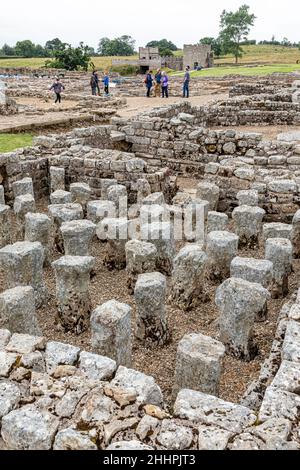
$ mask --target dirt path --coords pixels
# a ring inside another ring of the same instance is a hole
[[[142,97],[128,97],[127,100],[127,105],[125,108],[118,110],[118,115],[122,117],[127,117],[129,118],[135,115],[151,109],[157,107],[167,106],[171,104],[182,102],[184,98],[178,97],[170,97],[167,99],[158,98],[150,97],[152,98]],[[224,99],[228,98],[228,94],[210,94],[206,95],[189,97],[189,101],[193,106],[197,106],[209,104],[219,99]]]

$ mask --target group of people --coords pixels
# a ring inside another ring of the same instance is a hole
[[[144,82],[146,86],[147,91],[146,96],[150,98],[153,85],[154,87],[154,96],[156,97],[169,98],[169,79],[165,71],[160,71],[162,70],[158,69],[154,77],[151,69],[147,73]],[[186,66],[183,82],[183,98],[189,98],[190,71],[190,66]]]
[[[100,96],[101,92],[100,91],[100,80],[97,71],[93,71],[92,74],[90,81],[91,91],[92,89],[92,95],[96,96]],[[55,104],[57,103],[61,103],[61,94],[65,87],[61,82],[59,78],[56,78],[54,82],[50,88],[50,91],[54,90],[53,91],[55,95]],[[109,77],[108,72],[105,72],[102,80],[104,87],[104,94],[105,96],[109,96]]]
[[[97,71],[93,71],[92,74],[90,81],[90,84],[93,96],[100,96],[100,80]],[[104,86],[104,95],[107,96],[109,95],[109,76],[107,71],[105,71],[102,80],[102,82]]]

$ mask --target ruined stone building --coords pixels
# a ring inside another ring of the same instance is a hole
[[[184,45],[183,54],[183,63],[184,67],[188,66],[192,69],[196,69],[199,67],[206,68],[213,67],[213,53],[211,49],[211,45]]]

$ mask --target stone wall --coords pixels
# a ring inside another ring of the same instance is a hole
[[[49,194],[49,166],[55,166],[64,167],[66,171],[66,180],[67,188],[73,182],[85,182],[89,184],[95,197],[101,196],[101,180],[105,178],[114,179],[119,183],[124,185],[128,188],[130,202],[135,202],[137,191],[136,183],[138,179],[145,179],[149,182],[152,192],[162,191],[168,201],[176,193],[176,188],[169,176],[169,168],[159,169],[149,168],[145,162],[131,153],[116,149],[123,147],[118,142],[118,134],[113,132],[111,126],[97,126],[84,129],[77,129],[63,135],[56,135],[44,137],[36,137],[35,146],[0,155],[0,182],[4,187],[7,201],[13,201],[12,182],[27,176],[33,177],[37,200]],[[89,146],[92,141],[95,147]]]

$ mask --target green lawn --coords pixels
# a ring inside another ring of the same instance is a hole
[[[12,151],[18,148],[24,147],[32,145],[32,142],[33,138],[32,134],[26,133],[22,134],[22,133],[18,134],[0,134],[0,153],[3,153]]]
[[[191,77],[221,77],[231,75],[256,76],[263,76],[268,75],[274,73],[288,73],[298,71],[300,72],[300,64],[280,64],[276,65],[256,66],[235,66],[229,67],[221,66],[203,70],[201,71],[191,71]],[[181,76],[185,72],[175,72],[173,75]]]

